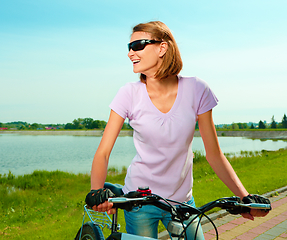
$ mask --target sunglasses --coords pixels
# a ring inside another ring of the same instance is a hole
[[[137,40],[132,42],[128,44],[128,48],[129,52],[132,48],[133,51],[137,51],[142,50],[146,47],[146,45],[150,44],[159,43],[163,41],[152,40],[146,39],[140,39],[142,40]]]

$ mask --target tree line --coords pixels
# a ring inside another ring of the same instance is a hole
[[[272,116],[270,124],[265,121],[260,120],[258,123],[259,124],[253,123],[243,123],[237,122],[239,123],[233,123],[228,125],[226,124],[216,125],[216,128],[219,129],[234,129],[232,130],[241,129],[282,129],[287,128],[287,118],[285,113],[284,115],[281,122],[279,122],[279,123],[275,121],[274,115]]]
[[[70,123],[65,124],[64,129],[104,129],[107,123],[106,121],[96,120],[95,120],[91,118],[77,118],[79,119],[75,119]]]
[[[258,126],[259,129],[263,129],[270,128],[274,129],[279,128],[287,128],[287,118],[285,113],[284,115],[281,122],[279,123],[276,122],[274,118],[274,114],[271,119],[271,123],[268,125],[264,123],[264,122],[260,120]]]
[[[106,126],[107,122],[102,120],[95,120],[91,118],[77,118],[79,119],[74,119],[72,123],[66,123],[64,129],[104,129]],[[125,122],[122,127],[123,131],[124,130],[132,129],[130,125],[129,124]]]
[[[18,121],[6,123],[1,123],[0,121],[0,127],[3,131],[5,129],[16,130],[53,130],[62,129],[60,130],[66,129],[85,130],[92,129],[96,129],[103,130],[106,126],[107,122],[102,120],[95,120],[91,118],[77,118],[72,121],[72,122],[64,124],[46,124],[34,123],[30,124],[26,122]],[[129,124],[125,122],[123,125],[122,129],[125,130],[132,129]]]
[[[3,123],[0,122],[0,129],[3,130],[7,129],[14,130],[41,130],[64,129],[75,129],[79,130],[98,129],[103,130],[106,126],[107,122],[102,120],[95,120],[91,118],[76,118],[72,122],[64,124],[44,124],[36,123],[30,124],[26,122],[19,121],[15,122]],[[257,125],[257,123],[240,123],[224,124],[216,125],[216,129],[234,129],[232,130],[241,129],[287,129],[287,118],[285,113],[280,123],[276,122],[274,116],[272,116],[270,124],[265,121],[260,120]],[[122,128],[123,130],[127,130],[132,129],[130,125],[125,122]],[[196,129],[198,129],[198,124],[196,124]]]

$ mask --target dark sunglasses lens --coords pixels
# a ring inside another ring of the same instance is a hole
[[[144,41],[138,40],[140,41],[135,41],[133,42],[128,45],[130,51],[131,48],[133,51],[137,51],[142,50],[145,48],[146,44]]]

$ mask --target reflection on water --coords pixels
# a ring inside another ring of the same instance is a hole
[[[87,136],[43,135],[28,135],[0,134],[0,174],[11,172],[16,175],[21,175],[31,173],[35,170],[49,170],[47,171],[58,170],[76,173],[89,173],[91,168],[92,159],[102,137]],[[276,150],[287,147],[287,142],[280,140],[273,141],[269,140],[260,141],[238,137],[219,137],[220,145],[224,153],[238,153],[241,151],[261,151],[262,149],[269,150]],[[133,143],[132,137],[119,137],[110,156],[110,161],[109,165],[119,168],[129,165],[136,152]],[[204,151],[204,147],[201,138],[195,137],[192,144],[193,150]]]

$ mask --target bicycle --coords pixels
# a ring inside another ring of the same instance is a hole
[[[82,225],[77,234],[75,240],[105,240],[103,233],[103,229],[106,227],[111,230],[111,234],[106,240],[117,239],[127,240],[132,239],[139,240],[150,239],[154,239],[152,238],[133,235],[126,233],[119,232],[120,228],[119,224],[117,222],[119,208],[129,211],[134,207],[139,207],[150,204],[158,207],[171,213],[172,217],[172,221],[169,222],[167,230],[171,233],[172,237],[176,237],[179,239],[184,238],[186,229],[195,219],[199,218],[198,225],[204,216],[210,221],[214,228],[216,233],[216,237],[218,240],[218,232],[214,223],[205,213],[214,208],[217,207],[225,209],[232,214],[238,214],[249,211],[247,209],[260,209],[268,211],[271,210],[271,204],[253,203],[246,204],[241,201],[239,197],[226,197],[215,200],[197,208],[192,207],[184,203],[177,202],[169,199],[165,199],[155,194],[152,194],[148,188],[140,188],[136,191],[130,192],[124,195],[122,191],[122,186],[118,184],[105,183],[104,188],[108,188],[117,196],[108,200],[108,201],[113,203],[116,210],[111,219],[107,213],[95,212],[86,205],[84,207],[84,213]],[[192,218],[189,224],[184,224],[183,221],[187,220],[192,217]],[[90,220],[91,221],[85,222],[85,217],[87,214]],[[178,205],[171,205],[172,202]],[[196,237],[197,232],[195,232]]]

